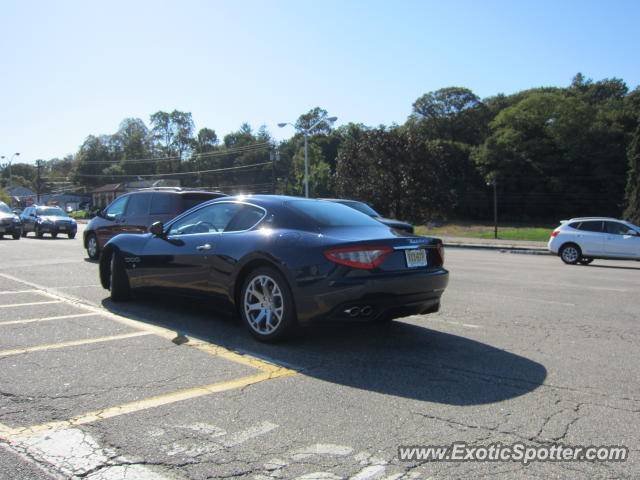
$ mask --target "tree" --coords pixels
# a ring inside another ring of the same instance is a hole
[[[442,145],[428,141],[411,130],[381,127],[357,132],[352,129],[339,151],[336,175],[337,193],[342,197],[365,201],[384,214],[418,222],[446,216],[455,200],[451,177],[448,172],[449,154]]]
[[[73,173],[73,178],[77,182],[90,187],[94,187],[104,183],[97,175],[101,175],[104,169],[108,168],[112,164],[113,160],[111,146],[111,140],[110,136],[103,135],[98,137],[90,135],[84,141],[75,157]]]
[[[193,136],[194,124],[191,113],[175,110],[171,113],[160,111],[152,114],[150,118],[152,127],[151,132],[155,141],[157,142],[158,150],[163,157],[170,159],[166,164],[158,162],[158,173],[162,173],[160,169],[169,169],[169,171],[176,171],[184,157],[193,149],[195,142]]]
[[[295,124],[295,128],[299,131],[306,131],[311,127],[315,125],[312,130],[307,132],[308,136],[318,133],[330,134],[335,120],[329,120],[328,112],[326,110],[319,107],[315,107],[306,113],[299,116],[299,117]],[[320,120],[324,118],[324,122]]]
[[[468,89],[459,87],[449,87],[425,94],[416,100],[413,104],[413,112],[407,123],[409,127],[418,128],[421,135],[433,140],[441,139],[460,142],[474,145],[479,144],[488,122],[487,109],[476,95]]]
[[[119,129],[112,137],[112,157],[118,157],[121,161],[119,165],[123,174],[134,175],[138,175],[145,174],[148,170],[149,165],[139,161],[149,159],[153,156],[152,147],[152,139],[149,131],[147,127],[141,119],[133,118],[127,118],[121,122]]]
[[[629,170],[625,196],[626,206],[624,213],[624,218],[629,221],[640,226],[640,125],[634,133],[633,140],[630,145],[628,150]]]

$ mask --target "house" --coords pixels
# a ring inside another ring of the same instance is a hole
[[[180,180],[165,179],[160,180],[138,180],[125,183],[111,184],[104,185],[96,189],[91,192],[93,208],[103,209],[111,203],[114,199],[123,194],[143,188],[166,187],[180,187]]]
[[[124,184],[120,183],[116,184],[109,184],[99,187],[91,192],[92,204],[94,208],[102,209],[109,205],[115,198],[127,192]]]

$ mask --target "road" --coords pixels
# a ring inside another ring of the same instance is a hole
[[[281,345],[261,345],[252,340],[239,323],[202,303],[146,296],[132,302],[113,304],[98,283],[96,263],[87,260],[78,238],[0,240],[0,479],[82,478],[95,479],[194,479],[217,478],[252,479],[514,479],[637,478],[640,422],[639,334],[640,304],[640,262],[596,261],[590,266],[565,266],[557,257],[452,248],[446,251],[446,265],[451,274],[441,313],[409,317],[384,325],[338,325],[308,329],[297,339]],[[534,447],[552,444],[595,446],[622,445],[631,449],[627,462],[455,462],[399,461],[398,446],[448,445],[455,441],[482,446],[520,442]]]

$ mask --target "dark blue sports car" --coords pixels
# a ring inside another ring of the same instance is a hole
[[[367,215],[341,204],[326,201],[282,196],[259,195],[227,197],[200,204],[164,225],[160,222],[153,224],[148,235],[118,235],[107,243],[100,258],[100,279],[114,301],[129,299],[132,289],[166,290],[175,293],[207,295],[225,303],[238,312],[251,333],[260,341],[277,341],[289,335],[300,325],[326,320],[388,320],[406,315],[435,312],[439,309],[440,298],[448,282],[448,272],[443,268],[444,252],[441,240],[403,233],[385,226]]]

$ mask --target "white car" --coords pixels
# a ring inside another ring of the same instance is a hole
[[[563,261],[568,264],[590,264],[594,258],[623,259],[640,260],[640,227],[626,221],[607,217],[584,217],[561,221],[561,225],[552,232],[548,245],[549,250],[553,253],[558,254]]]

